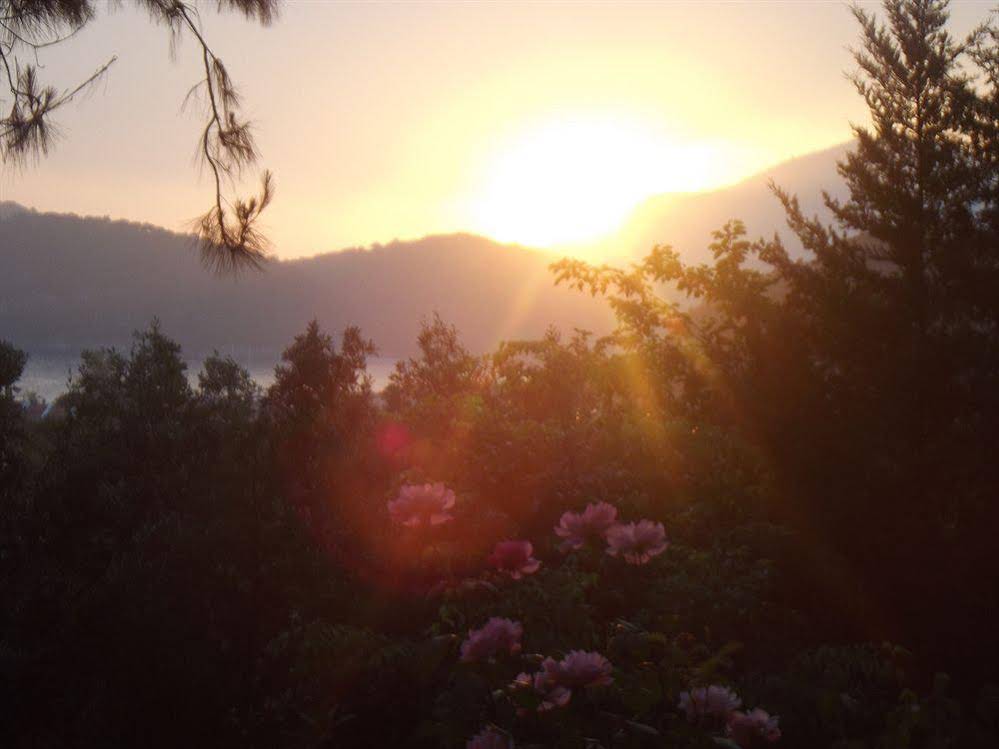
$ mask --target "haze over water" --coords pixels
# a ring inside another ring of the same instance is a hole
[[[30,353],[23,375],[19,383],[22,397],[31,391],[50,403],[66,391],[69,377],[77,372],[80,362],[80,351],[48,349]],[[222,352],[231,356],[248,371],[255,382],[262,388],[266,389],[275,381],[274,370],[280,358],[280,352],[238,352],[234,350]],[[372,387],[376,392],[381,390],[389,383],[389,378],[397,360],[390,357],[373,357],[367,361],[367,370],[372,378]],[[196,386],[205,357],[185,358],[188,379],[192,386]]]

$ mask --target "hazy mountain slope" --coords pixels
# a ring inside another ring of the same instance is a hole
[[[465,234],[432,237],[272,264],[266,272],[236,280],[215,278],[201,268],[187,237],[147,225],[59,214],[41,214],[12,203],[0,203],[0,334],[27,348],[60,344],[70,347],[128,343],[131,331],[159,315],[165,329],[193,352],[230,345],[280,349],[314,316],[331,331],[357,323],[388,357],[411,353],[421,319],[437,311],[458,325],[469,347],[483,352],[502,339],[537,336],[549,325],[609,330],[610,314],[600,302],[552,285],[548,254]],[[639,206],[621,231],[598,247],[582,248],[589,257],[641,258],[655,243],[671,243],[690,261],[708,260],[709,233],[731,218],[742,218],[752,237],[780,232],[790,249],[801,249],[786,229],[782,208],[766,186],[771,179],[799,197],[807,213],[827,214],[820,201],[823,188],[840,197],[846,192],[835,166],[852,144],[848,143],[781,164],[729,188],[708,193],[655,196]]]
[[[823,189],[838,197],[845,197],[845,186],[836,171],[836,164],[854,144],[850,142],[779,164],[728,188],[705,193],[660,195],[649,199],[637,208],[620,232],[602,244],[601,250],[612,257],[641,257],[656,244],[670,244],[683,253],[689,261],[707,260],[710,256],[707,247],[711,240],[710,233],[732,218],[743,220],[751,237],[770,236],[777,230],[790,250],[800,251],[800,245],[787,229],[782,208],[767,186],[770,180],[797,196],[808,215],[816,213],[828,219],[828,214],[822,204],[821,195]]]
[[[227,346],[283,347],[315,316],[330,331],[357,323],[388,357],[412,352],[420,320],[436,311],[457,324],[468,346],[479,351],[492,348],[501,339],[540,335],[548,325],[608,330],[610,316],[604,305],[583,295],[554,287],[547,267],[553,256],[471,235],[448,235],[322,255],[307,259],[272,263],[265,273],[247,275],[238,280],[214,278],[201,267],[187,237],[154,227],[104,219],[37,213],[8,204],[0,207],[0,336],[28,349],[54,345],[73,347],[128,343],[131,331],[158,315],[167,331],[192,352]]]

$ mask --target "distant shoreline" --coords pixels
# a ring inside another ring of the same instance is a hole
[[[111,344],[83,347],[53,344],[25,348],[28,358],[23,375],[17,384],[22,397],[32,391],[50,403],[66,392],[70,376],[78,370],[81,352],[88,349],[111,348]],[[269,387],[274,381],[274,370],[281,358],[281,350],[231,346],[217,348],[218,354],[231,357],[248,371],[255,382],[263,388]],[[398,359],[394,357],[375,356],[368,359],[367,371],[372,377],[372,387],[377,392],[385,388]],[[183,355],[189,381],[195,386],[205,359],[212,355],[213,351],[199,352],[193,355]],[[128,352],[127,346],[113,345],[118,350]]]

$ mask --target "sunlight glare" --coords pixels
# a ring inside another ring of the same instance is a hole
[[[657,194],[669,192],[694,192],[716,187],[731,179],[720,146],[705,142],[683,142],[637,122],[612,118],[561,118],[520,130],[494,150],[484,170],[484,187],[471,205],[475,229],[497,240],[546,247],[596,240],[617,229],[642,200]]]

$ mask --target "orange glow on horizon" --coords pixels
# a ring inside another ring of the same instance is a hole
[[[482,185],[470,202],[473,230],[498,240],[542,247],[553,247],[597,240],[617,230],[641,201],[666,192],[696,192],[719,187],[743,177],[729,144],[704,141],[684,141],[658,131],[639,120],[605,115],[575,115],[555,118],[522,127],[494,148],[483,169]]]

